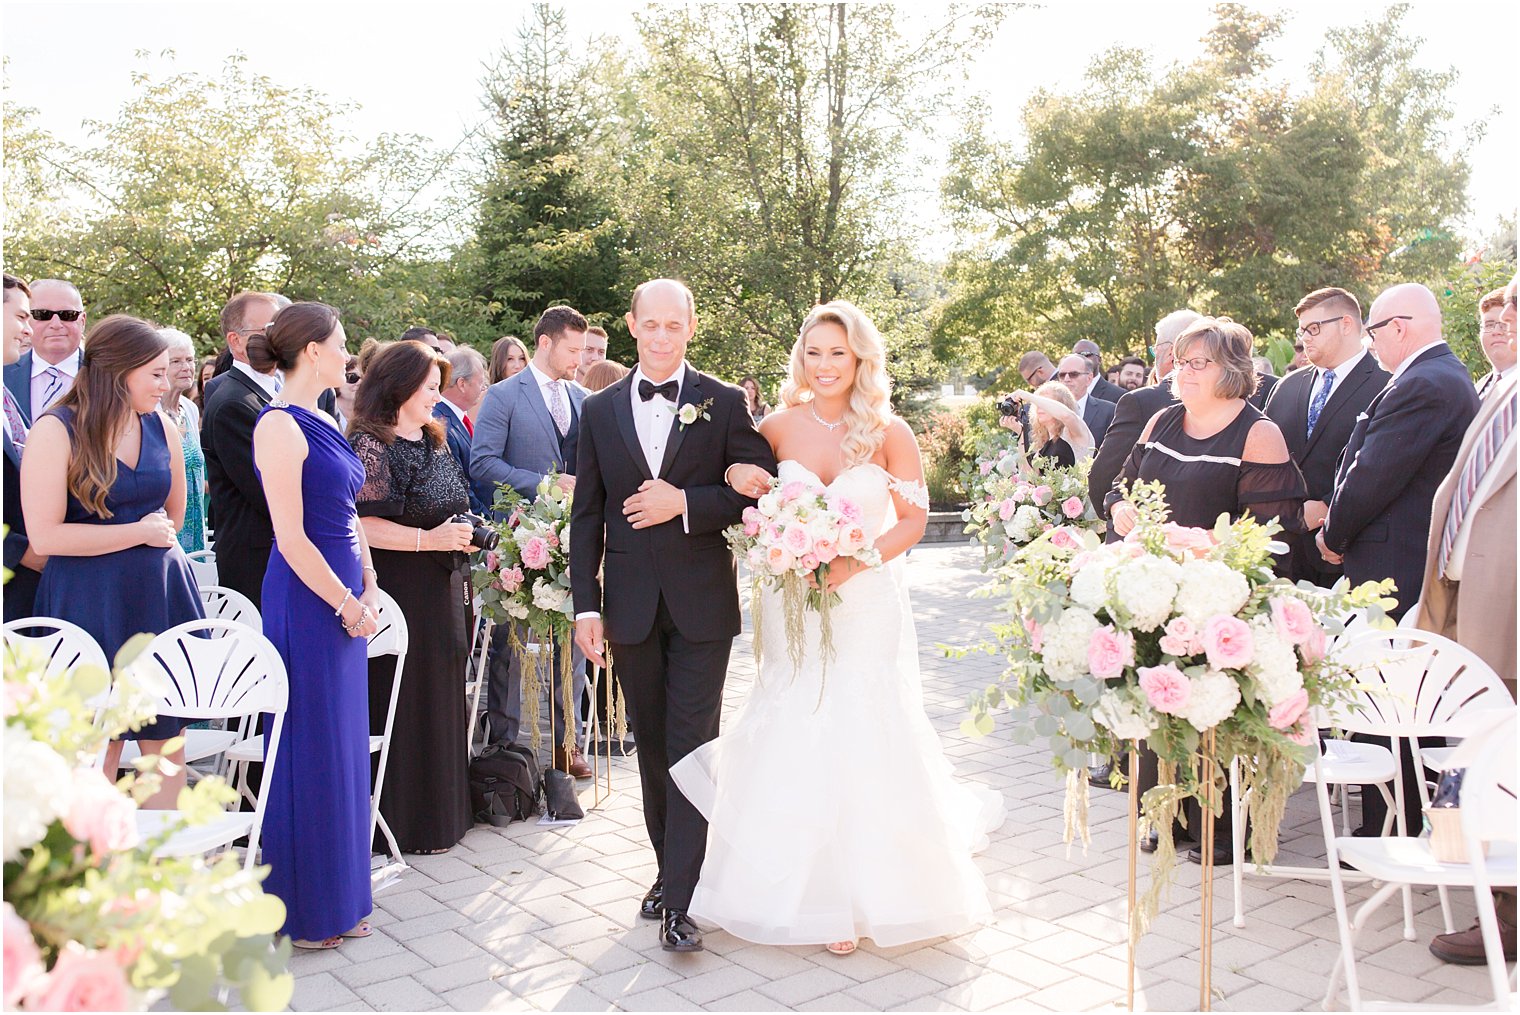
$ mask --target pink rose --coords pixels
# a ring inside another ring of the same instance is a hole
[[[1126,667],[1134,664],[1134,649],[1133,636],[1127,632],[1116,631],[1112,626],[1104,626],[1093,632],[1090,638],[1087,655],[1089,669],[1093,676],[1104,680],[1121,676]]]
[[[979,463],[979,474],[982,476],[987,476],[992,470],[993,466],[993,462],[989,460]]]
[[[1036,506],[1043,506],[1048,503],[1053,495],[1053,491],[1051,487],[1047,485],[1041,485],[1034,488],[1031,495],[1031,499]]]
[[[1139,686],[1153,709],[1168,714],[1175,714],[1187,705],[1191,692],[1191,682],[1175,665],[1166,664],[1154,667],[1142,667],[1138,668]]]
[[[27,996],[27,1008],[34,1010],[61,1011],[125,1011],[129,1000],[126,982],[121,969],[110,955],[99,951],[88,951],[76,943],[69,943],[61,952],[53,969],[45,978],[34,983]]]
[[[550,553],[548,543],[541,537],[536,536],[531,538],[521,551],[521,557],[523,565],[530,569],[540,570],[546,567],[550,560]]]
[[[1206,529],[1182,526],[1167,521],[1162,527],[1168,548],[1174,551],[1191,555],[1195,557],[1204,557],[1213,549],[1215,542],[1211,532]]]
[[[1233,616],[1222,614],[1211,618],[1206,622],[1203,634],[1204,648],[1211,667],[1221,670],[1243,668],[1254,659],[1254,640],[1249,626],[1243,621]]]
[[[815,571],[820,565],[820,559],[816,554],[811,552],[802,555],[798,562],[801,569],[810,572]]]
[[[1301,746],[1309,746],[1314,741],[1314,732],[1308,728],[1305,723],[1301,722],[1285,732],[1288,739]]]
[[[751,523],[758,525],[762,524],[764,520],[764,516],[755,506],[745,507],[741,515],[742,522],[747,525]]]
[[[1303,601],[1292,597],[1274,597],[1269,601],[1275,629],[1279,636],[1294,645],[1300,645],[1309,639],[1312,630],[1317,624],[1311,610]]]
[[[862,528],[857,525],[842,530],[840,534],[837,547],[838,555],[851,556],[867,545],[865,534]]]
[[[1083,501],[1079,498],[1074,496],[1068,498],[1062,503],[1061,508],[1064,515],[1069,519],[1075,520],[1083,514],[1084,508]]]
[[[502,591],[509,593],[515,593],[522,585],[524,578],[523,570],[519,567],[515,566],[501,573],[500,584]]]
[[[766,568],[774,575],[783,575],[791,569],[795,561],[795,557],[782,546],[778,545],[773,545],[766,549],[765,564]]]
[[[1042,532],[1047,532],[1053,529],[1054,525],[1047,522],[1042,524]]]
[[[839,512],[847,522],[853,525],[859,525],[863,520],[863,513],[859,505],[848,499],[842,498],[839,503]]]
[[[76,840],[89,844],[92,853],[101,857],[136,846],[139,840],[135,816],[136,807],[129,798],[115,787],[99,768],[79,768],[73,773],[72,799],[67,812],[62,819],[66,829]]]
[[[486,570],[495,571],[499,568],[500,562],[500,556],[498,552],[494,550],[489,550],[486,553],[485,562]]]
[[[743,532],[746,537],[753,538],[759,535],[760,529],[760,525],[755,522],[745,522],[743,525]]]
[[[1030,488],[1027,484],[1020,482],[1012,492],[1011,497],[1016,503],[1020,503],[1029,497]]]
[[[998,508],[998,513],[1001,520],[1007,522],[1015,513],[1017,508],[1017,504],[1013,498],[1003,499]]]
[[[1061,527],[1052,532],[1050,539],[1051,545],[1064,550],[1075,550],[1080,544],[1069,528]]]
[[[558,535],[552,532],[546,537],[547,544],[552,548],[558,548],[560,545],[560,541]]]
[[[781,500],[786,501],[790,501],[800,497],[805,492],[807,488],[805,484],[799,481],[794,481],[784,484],[781,490]]]
[[[21,998],[36,978],[45,974],[39,951],[29,926],[15,911],[9,902],[5,902],[3,912],[3,978],[4,982],[3,1003],[6,1010],[18,1009]]]
[[[839,554],[837,545],[833,540],[821,539],[814,542],[813,553],[821,563],[827,563],[837,558]]]
[[[1308,707],[1308,691],[1301,688],[1295,693],[1271,708],[1268,715],[1268,724],[1275,729],[1286,731],[1296,726]]]
[[[1315,664],[1325,658],[1327,644],[1327,638],[1323,627],[1316,623],[1311,629],[1308,637],[1299,648],[1303,661],[1307,664]]]
[[[1165,632],[1158,645],[1164,653],[1180,657],[1198,654],[1202,649],[1200,634],[1197,628],[1188,618],[1180,616],[1172,619],[1165,627]]]
[[[1030,647],[1033,652],[1038,653],[1042,651],[1043,641],[1043,626],[1031,616],[1025,618],[1025,625],[1030,637]]]
[[[800,556],[808,552],[812,544],[812,540],[805,526],[795,523],[787,526],[783,534],[781,542],[783,547],[794,556]]]

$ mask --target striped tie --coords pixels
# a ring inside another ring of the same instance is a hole
[[[1440,577],[1445,576],[1457,538],[1484,475],[1492,465],[1506,440],[1514,429],[1517,411],[1517,395],[1512,392],[1504,401],[1475,445],[1459,477],[1459,483],[1452,500],[1443,530],[1440,548]]]
[[[33,409],[39,415],[52,405],[63,393],[65,374],[56,367],[50,366],[43,373],[49,380],[43,392],[41,405]]]
[[[11,431],[12,442],[19,450],[24,448],[27,440],[28,430],[22,414],[9,389],[3,389],[3,408],[5,417]]]

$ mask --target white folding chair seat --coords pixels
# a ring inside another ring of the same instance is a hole
[[[1404,882],[1435,886],[1468,886],[1472,884],[1470,867],[1437,861],[1432,852],[1429,838],[1424,837],[1389,836],[1380,838],[1337,837],[1336,846],[1340,857],[1377,881]],[[1489,871],[1492,883],[1501,886],[1515,884],[1517,858],[1513,843],[1497,843],[1488,854]]]
[[[219,578],[215,551],[211,549],[189,552],[186,557],[198,586],[219,586]]]

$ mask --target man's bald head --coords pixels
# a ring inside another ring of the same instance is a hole
[[[1092,366],[1094,375],[1102,372],[1101,350],[1097,343],[1091,340],[1080,340],[1074,344],[1072,352],[1085,360]]]
[[[679,280],[663,278],[646,281],[639,285],[633,292],[630,307],[630,315],[637,317],[641,298],[648,296],[651,300],[660,299],[670,300],[677,299],[684,302],[689,319],[694,319],[694,298],[689,288]]]
[[[1074,398],[1079,401],[1086,395],[1095,375],[1090,363],[1084,356],[1075,352],[1063,358],[1058,366],[1055,376],[1072,394]]]
[[[1420,283],[1404,283],[1387,288],[1373,303],[1367,315],[1375,354],[1385,369],[1393,372],[1412,354],[1423,347],[1442,339],[1442,322],[1439,304],[1430,289]]]

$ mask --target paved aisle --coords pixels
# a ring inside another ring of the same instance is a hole
[[[707,953],[678,957],[659,950],[655,924],[636,919],[637,903],[655,873],[645,837],[632,762],[617,761],[614,802],[572,829],[543,829],[526,822],[503,829],[477,827],[447,856],[410,858],[414,870],[377,897],[376,934],[332,952],[297,952],[296,1010],[874,1010],[1097,1009],[1123,1005],[1125,848],[1122,795],[1093,791],[1093,844],[1087,855],[1061,844],[1061,788],[1038,750],[1012,747],[1003,736],[967,742],[957,730],[967,694],[994,679],[1000,666],[988,656],[948,661],[933,646],[975,641],[994,614],[988,601],[967,597],[980,582],[976,550],[934,546],[911,555],[927,708],[961,774],[1007,794],[1010,818],[979,861],[994,894],[995,924],[961,937],[881,950],[868,943],[844,960],[814,948],[754,947],[720,932],[706,935]],[[1249,917],[1243,931],[1231,927],[1229,876],[1223,871],[1216,892],[1215,982],[1220,1010],[1316,1009],[1338,947],[1326,885],[1248,878]],[[1368,994],[1409,1001],[1476,1002],[1485,992],[1484,970],[1446,966],[1428,954],[1424,942],[1440,928],[1432,893],[1416,895],[1421,942],[1401,941],[1397,905],[1386,906],[1363,967]],[[1197,870],[1185,864],[1171,906],[1140,945],[1137,1007],[1187,1010],[1197,1005]],[[1319,845],[1312,797],[1306,790],[1293,799],[1285,826],[1285,845]],[[736,643],[726,705],[731,709],[747,689],[754,672],[747,636]],[[1462,927],[1472,920],[1471,897],[1453,899]]]

